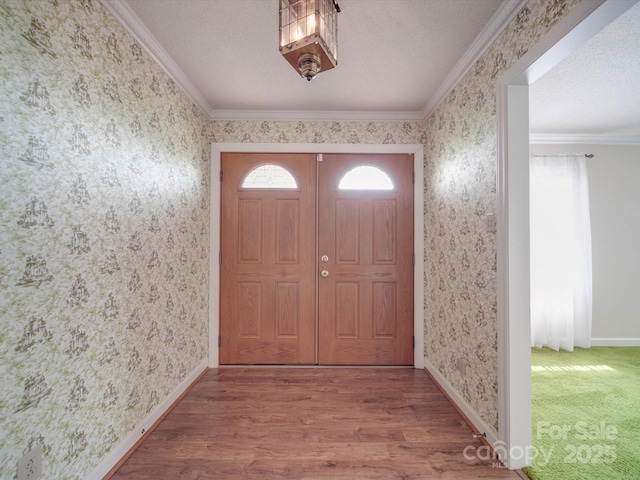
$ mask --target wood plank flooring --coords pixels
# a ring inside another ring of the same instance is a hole
[[[227,367],[209,370],[111,478],[116,479],[341,479],[520,479],[519,474],[504,468],[496,468],[492,460],[466,459],[462,452],[469,445],[481,447],[481,441],[472,437],[472,431],[424,371],[407,368],[317,368]]]

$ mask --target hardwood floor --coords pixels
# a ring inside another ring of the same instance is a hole
[[[315,368],[227,367],[209,370],[114,475],[112,479],[266,479],[275,478],[298,479],[477,479],[520,479],[519,474],[504,468],[494,468],[493,461],[463,456],[466,446],[481,447],[483,443],[473,437],[469,427],[424,371],[407,368]]]

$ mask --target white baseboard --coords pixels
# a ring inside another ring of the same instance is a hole
[[[618,346],[631,347],[640,346],[640,338],[591,338],[591,346]]]
[[[87,478],[87,480],[102,480],[110,471],[129,451],[133,447],[143,434],[149,430],[154,424],[161,417],[198,377],[202,372],[208,368],[208,358],[204,358],[174,390],[143,419],[115,448],[111,450],[98,466]]]
[[[480,433],[485,433],[487,442],[491,445],[495,445],[499,438],[496,431],[483,420],[480,416],[464,399],[425,356],[424,361],[425,367],[438,383],[446,392],[449,397],[455,404],[458,409],[463,412],[467,418]]]

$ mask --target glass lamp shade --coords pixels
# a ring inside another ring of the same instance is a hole
[[[304,78],[311,80],[321,71],[329,70],[337,65],[337,14],[339,10],[333,0],[280,0],[280,9],[279,13],[280,23],[280,51],[287,60],[300,74]]]

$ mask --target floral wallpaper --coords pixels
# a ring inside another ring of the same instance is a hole
[[[17,459],[37,444],[44,446],[44,478],[85,478],[110,451],[207,356],[208,303],[210,142],[248,143],[421,143],[425,145],[425,355],[483,419],[497,430],[496,238],[484,228],[484,214],[496,212],[496,139],[495,80],[580,0],[532,0],[425,123],[365,122],[209,121],[97,0],[0,0],[0,156],[0,478],[13,478]],[[455,367],[461,357],[468,367],[464,378]]]
[[[37,444],[43,446],[43,478],[85,478],[111,450],[208,356],[209,236],[209,121],[97,0],[0,0],[0,193],[0,478],[15,478],[17,459]]]
[[[424,143],[426,139],[423,124],[415,122],[368,122],[284,121],[213,121],[209,130],[210,137],[213,142],[244,143],[325,143],[348,144],[409,144]]]
[[[498,430],[497,293],[496,234],[486,231],[485,215],[496,212],[497,141],[496,80],[552,27],[577,4],[580,0],[531,0],[518,14],[514,20],[426,121],[425,176],[425,356],[488,424]],[[456,367],[459,359],[464,361],[466,371],[464,376]]]

